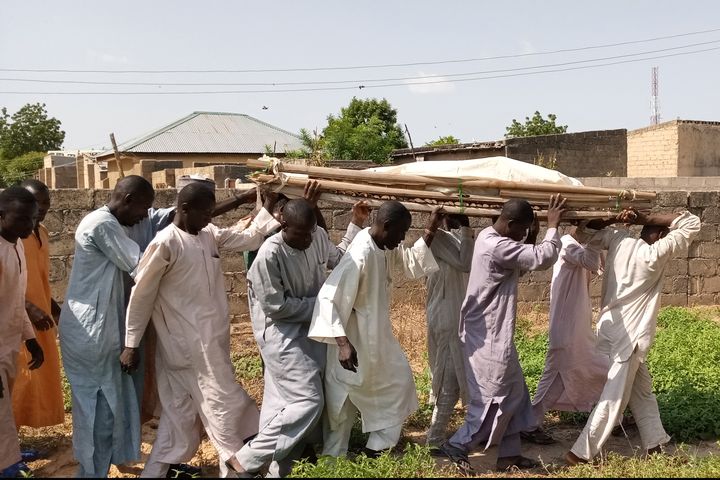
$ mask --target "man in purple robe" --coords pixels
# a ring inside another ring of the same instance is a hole
[[[542,242],[535,246],[538,228],[533,209],[527,201],[515,199],[506,202],[499,217],[493,225],[483,230],[476,239],[467,293],[461,310],[460,337],[464,347],[466,371],[470,401],[464,423],[460,429],[439,449],[463,470],[469,473],[468,452],[483,443],[485,449],[493,445],[498,445],[497,469],[502,471],[511,468],[532,468],[537,466],[537,462],[522,456],[520,432],[533,430],[537,427],[527,387],[513,340],[516,318],[518,279],[523,271],[542,270],[552,267],[557,259],[561,244],[557,227],[565,207],[565,200],[559,195],[551,197],[547,217],[547,232]]]

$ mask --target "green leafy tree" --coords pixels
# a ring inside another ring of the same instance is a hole
[[[33,176],[43,165],[43,160],[46,152],[29,152],[12,159],[4,161],[0,161],[0,185],[5,186],[13,185]]]
[[[536,110],[532,118],[526,117],[524,125],[513,118],[512,124],[506,128],[505,138],[558,134],[566,133],[567,129],[567,125],[556,125],[556,114],[548,114],[547,120],[543,118],[539,111]]]
[[[302,143],[302,147],[298,149],[286,151],[285,154],[287,158],[296,158],[307,159],[309,160],[309,164],[322,166],[326,163],[327,157],[324,147],[324,140],[322,136],[318,136],[316,131],[311,132],[303,127],[300,131],[300,138]]]
[[[446,136],[442,136],[435,140],[427,143],[426,142],[425,146],[434,146],[451,145],[460,144],[461,142],[459,139],[451,135]]]
[[[370,160],[376,163],[385,163],[393,149],[408,147],[400,126],[397,122],[397,111],[384,99],[380,100],[374,99],[361,100],[354,97],[348,106],[342,109],[337,117],[333,115],[328,116],[328,124],[322,132],[322,149],[326,158],[349,160]]]
[[[37,103],[33,104],[26,104],[10,117],[5,107],[0,110],[0,158],[11,159],[30,152],[42,152],[61,148],[66,133],[61,128],[61,123],[58,119],[48,116],[45,104]]]

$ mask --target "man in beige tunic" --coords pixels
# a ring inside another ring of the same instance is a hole
[[[326,409],[330,426],[325,433],[323,454],[337,457],[347,453],[350,435],[357,411],[360,411],[364,432],[371,432],[366,448],[371,455],[395,446],[400,437],[403,421],[419,406],[411,369],[399,343],[393,334],[390,319],[390,292],[392,288],[392,269],[400,269],[410,278],[419,278],[437,270],[438,266],[429,248],[442,220],[440,209],[433,211],[424,234],[411,249],[400,246],[411,223],[411,215],[401,203],[393,201],[381,204],[372,227],[359,232],[346,253],[325,282],[317,297],[308,336],[314,340],[328,344],[325,380]]]
[[[227,300],[219,249],[244,250],[260,247],[267,232],[277,227],[277,223],[268,211],[272,209],[271,199],[245,230],[221,229],[209,223],[215,204],[215,193],[202,184],[192,182],[179,192],[177,213],[172,224],[160,232],[149,245],[140,262],[128,308],[125,347],[121,359],[124,370],[131,371],[136,365],[141,338],[151,318],[157,334],[157,381],[162,410],[156,441],[143,473],[145,477],[164,477],[170,465],[188,461],[197,451],[203,426],[219,455],[221,475],[227,476],[225,461],[239,449],[248,438],[257,433],[259,416],[255,403],[235,380],[230,358],[230,338]]]
[[[661,446],[670,440],[662,425],[656,398],[652,391],[652,382],[645,361],[654,340],[665,268],[673,256],[685,252],[700,230],[700,218],[686,211],[680,214],[659,214],[649,215],[634,211],[628,220],[644,226],[639,239],[634,238],[628,230],[610,228],[597,232],[588,244],[608,251],[607,257],[600,316],[597,328],[599,349],[610,357],[611,363],[606,382],[598,403],[592,411],[585,427],[565,459],[570,464],[591,461],[599,452],[620,419],[626,406],[630,407],[636,422],[644,448],[650,453],[661,452]],[[590,222],[587,227],[593,227],[597,222]]]

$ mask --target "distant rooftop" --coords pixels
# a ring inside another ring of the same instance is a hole
[[[166,126],[132,140],[119,144],[117,149],[121,152],[150,153],[224,153],[263,154],[267,144],[278,153],[302,148],[301,139],[296,135],[245,114],[197,111]],[[99,157],[112,155],[113,151],[109,150],[100,154]]]

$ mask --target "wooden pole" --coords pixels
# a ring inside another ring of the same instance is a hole
[[[364,200],[372,207],[378,207],[385,201],[369,198],[359,198],[347,195],[326,192],[322,192],[320,198],[329,201],[351,205],[360,200]],[[463,214],[474,217],[481,217],[492,218],[500,215],[500,209],[472,208],[464,208],[447,206],[443,208],[446,213],[454,213]],[[604,219],[611,218],[614,214],[610,212],[592,211],[566,211],[563,215],[563,220],[598,219]],[[409,211],[424,212],[429,212],[433,211],[436,205],[421,204],[413,202],[400,201]],[[304,193],[304,189],[292,186],[285,186],[280,190],[286,195],[291,198],[302,198]],[[547,210],[537,211],[539,219],[547,219]]]
[[[414,148],[412,140],[407,124],[404,124],[405,130],[407,134],[413,157],[414,162],[417,162],[417,158],[415,152],[414,153]]]
[[[114,133],[110,133],[110,138],[114,153],[114,156],[116,161],[118,165],[119,176],[120,178],[124,178],[125,177],[123,168],[121,162],[121,160],[119,152],[114,135]]]

